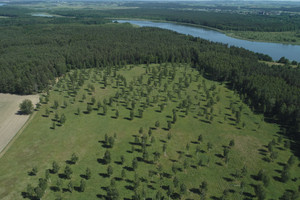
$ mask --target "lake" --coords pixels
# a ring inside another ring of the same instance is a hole
[[[40,17],[53,17],[55,16],[45,13],[34,13],[32,14],[31,15],[31,16]]]
[[[258,42],[251,41],[233,38],[226,35],[220,32],[203,28],[181,25],[172,23],[156,22],[147,21],[129,20],[116,20],[117,22],[122,23],[129,23],[143,27],[147,26],[148,27],[156,27],[170,30],[175,31],[182,34],[191,35],[195,37],[199,37],[210,41],[223,43],[232,46],[242,47],[249,50],[260,53],[266,54],[270,56],[275,60],[279,60],[283,56],[290,60],[294,60],[300,63],[300,45],[292,45],[276,43]]]

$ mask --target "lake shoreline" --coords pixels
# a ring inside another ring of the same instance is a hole
[[[191,27],[202,28],[210,30],[213,30],[224,34],[230,37],[243,40],[254,42],[258,42],[273,43],[288,45],[300,45],[300,43],[293,43],[278,41],[257,40],[239,36],[229,31],[222,30],[220,29],[202,25],[197,24],[193,24],[189,23],[172,21],[162,20],[149,19],[141,18],[107,18],[114,21],[117,20],[126,20],[143,21],[147,21],[165,23],[171,23],[179,25],[189,26]],[[242,32],[241,30],[240,32]]]
[[[233,46],[246,49],[254,52],[269,55],[274,61],[279,60],[282,56],[292,61],[294,60],[300,63],[300,59],[297,52],[300,52],[300,45],[284,44],[280,43],[264,42],[260,42],[241,39],[229,36],[224,32],[219,31],[211,28],[208,29],[197,25],[196,26],[186,25],[180,23],[176,23],[168,22],[161,20],[150,20],[124,19],[126,18],[119,19],[113,18],[112,22],[116,21],[120,23],[129,23],[134,26],[147,27],[155,27],[164,29],[174,31],[181,34],[190,35],[194,37],[197,37],[214,42],[226,44],[229,46]]]

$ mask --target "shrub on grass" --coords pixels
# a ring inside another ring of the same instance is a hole
[[[32,113],[34,108],[31,100],[25,99],[25,101],[24,99],[20,105],[19,106],[21,115],[22,114],[23,114],[27,115]]]

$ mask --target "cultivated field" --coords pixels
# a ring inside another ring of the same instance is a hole
[[[39,98],[38,95],[32,95],[22,96],[7,94],[0,94],[0,153],[17,133],[22,127],[28,119],[30,115],[19,115],[18,112],[19,108],[19,104],[25,99],[29,99],[33,102],[34,106],[38,102]]]

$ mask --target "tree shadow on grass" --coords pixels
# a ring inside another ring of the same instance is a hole
[[[222,178],[227,182],[233,182],[233,179],[232,178],[224,177]]]
[[[224,158],[223,155],[219,154],[215,154],[216,157],[220,158]]]
[[[287,165],[286,164],[281,162],[277,162],[277,164],[283,167]]]
[[[99,173],[100,176],[104,178],[108,178],[110,176],[106,173]]]
[[[190,191],[191,192],[195,194],[200,194],[200,190],[197,188],[193,188],[189,189]]]
[[[101,187],[102,190],[107,191],[108,191],[108,187]]]
[[[76,163],[74,162],[73,162],[70,160],[66,160],[66,162],[65,160],[66,164],[73,165]]]
[[[169,179],[173,176],[171,174],[164,172],[163,171],[162,176],[165,178],[169,178]]]
[[[248,192],[243,192],[243,194],[244,196],[249,198],[252,199],[256,197],[256,196]]]
[[[152,190],[156,190],[153,186],[149,184],[150,185],[147,185],[148,188]]]
[[[125,179],[126,182],[129,183],[133,183],[133,181],[129,179]]]
[[[70,192],[71,193],[69,189],[65,188],[63,188],[62,191],[63,193],[68,192]]]
[[[282,170],[275,169],[274,171],[280,174],[282,173]]]
[[[119,182],[123,180],[123,178],[117,177],[113,178],[117,181],[119,181]]]
[[[34,172],[30,171],[27,173],[29,176],[36,176],[36,174]]]
[[[266,156],[267,155],[267,151],[264,149],[258,149],[259,153],[260,154],[264,156]]]
[[[101,194],[97,194],[96,197],[100,199],[106,199],[106,196]]]
[[[88,178],[85,174],[81,174],[80,177],[84,179],[88,180]]]
[[[130,185],[125,185],[127,186],[123,186],[128,190],[129,190],[133,191],[134,189],[134,187]]]
[[[67,176],[65,174],[61,173],[57,175],[59,176],[59,178],[63,179],[67,179]]]
[[[180,195],[178,193],[174,192],[175,193],[171,194],[170,198],[171,196],[171,199],[180,199]]]
[[[282,182],[281,178],[277,176],[273,176],[273,178],[275,181]]]
[[[259,181],[259,177],[256,175],[250,175],[251,178],[256,181]]]
[[[106,163],[104,159],[100,158],[99,159],[98,157],[97,162],[103,165],[107,164]]]
[[[50,190],[52,190],[54,192],[59,192],[60,190],[60,188],[56,186],[50,186]]]
[[[133,171],[135,170],[131,167],[126,166],[122,167],[128,171]]]
[[[200,121],[205,123],[210,124],[210,122],[206,120],[200,119]]]
[[[78,192],[82,192],[80,188],[81,187],[75,186],[74,185],[74,190]]]
[[[286,150],[284,148],[280,147],[276,147],[278,150],[282,151]]]
[[[122,162],[120,161],[115,161],[114,163],[118,165],[122,165]]]

